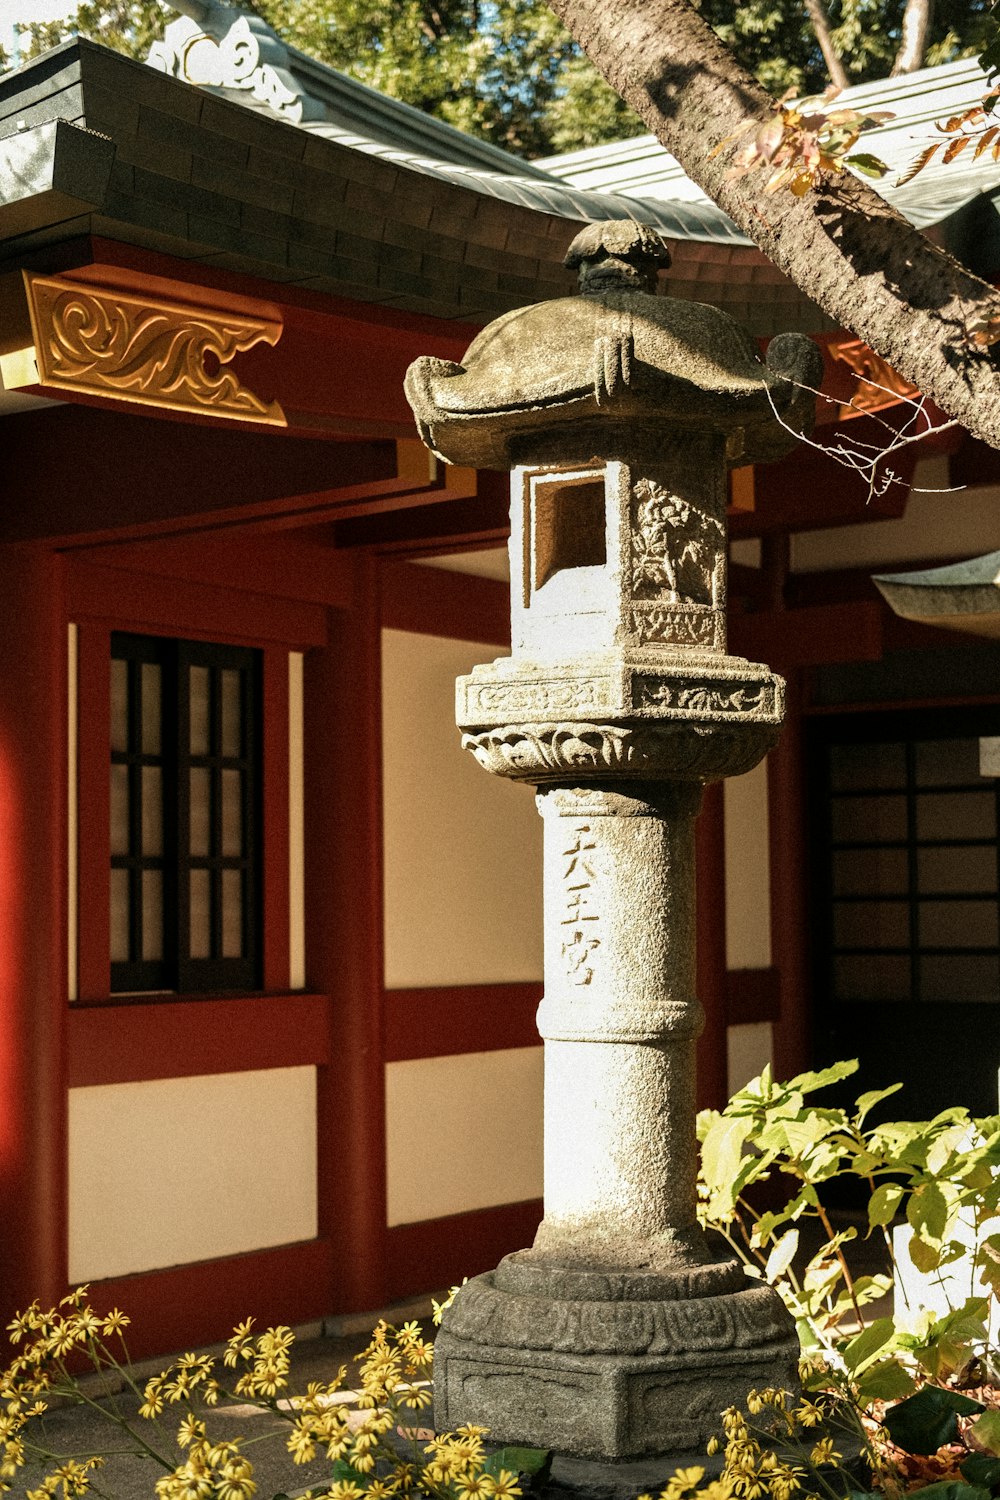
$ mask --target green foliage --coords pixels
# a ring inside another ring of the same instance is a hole
[[[706,1111],[698,1118],[703,1157],[699,1193],[702,1222],[725,1237],[750,1274],[774,1285],[796,1318],[806,1354],[801,1373],[805,1395],[797,1402],[786,1393],[751,1393],[745,1414],[723,1414],[726,1461],[720,1481],[693,1480],[694,1471],[678,1471],[659,1500],[727,1500],[730,1494],[789,1500],[794,1494],[834,1500],[897,1500],[904,1494],[926,1500],[990,1500],[1000,1496],[1000,1413],[996,1353],[990,1343],[991,1313],[1000,1282],[1000,1235],[995,1233],[1000,1190],[1000,1118],[972,1119],[963,1108],[944,1110],[932,1120],[871,1123],[872,1114],[897,1088],[863,1094],[852,1109],[826,1106],[816,1095],[853,1075],[858,1065],[851,1061],[780,1083],[766,1070],[737,1094],[722,1112]],[[853,1277],[848,1258],[856,1229],[835,1229],[824,1202],[831,1184],[847,1177],[867,1188],[867,1234],[883,1237],[891,1262],[893,1224],[909,1229],[911,1260],[946,1292],[960,1283],[941,1279],[962,1258],[962,1292],[941,1316],[916,1305],[898,1316],[872,1316],[872,1303],[891,1288],[890,1277]],[[846,1472],[834,1445],[839,1438],[868,1464],[870,1489],[855,1489],[860,1471]],[[760,1464],[768,1442],[778,1447],[772,1463]],[[759,1186],[766,1181],[772,1206],[763,1210]],[[810,1451],[800,1429],[817,1428]]]
[[[581,148],[642,133],[645,127],[603,80],[543,0],[398,0],[391,6],[380,0],[243,0],[291,45],[385,92],[517,154],[531,157]],[[700,0],[700,11],[742,62],[772,94],[819,92],[829,79],[804,6],[785,0]],[[20,33],[20,56],[24,61],[76,32],[140,58],[173,15],[164,0],[84,0],[69,21],[28,25]],[[898,46],[904,0],[833,0],[828,9],[832,38],[852,82],[877,78],[889,73]],[[936,0],[926,62],[937,63],[999,47],[988,0]]]
[[[380,0],[255,0],[255,8],[285,39],[315,57],[472,134],[526,157],[587,143],[598,137],[617,139],[644,128],[596,72],[543,0],[442,0],[403,0],[389,8]]]
[[[994,1232],[1000,1196],[1000,1118],[973,1120],[964,1109],[945,1110],[930,1121],[869,1124],[870,1112],[891,1097],[895,1088],[862,1095],[853,1111],[822,1106],[811,1096],[855,1073],[856,1063],[842,1064],[778,1084],[768,1070],[733,1097],[723,1112],[706,1111],[698,1118],[703,1160],[700,1187],[702,1223],[724,1235],[751,1273],[776,1286],[795,1317],[804,1346],[847,1373],[856,1394],[865,1401],[903,1398],[925,1382],[954,1383],[985,1346],[991,1300],[1000,1288],[1000,1236]],[[919,1272],[937,1274],[971,1253],[972,1269],[986,1295],[970,1295],[940,1318],[914,1313],[907,1323],[867,1319],[866,1309],[889,1290],[891,1279],[883,1275],[852,1277],[847,1248],[858,1232],[852,1227],[835,1231],[822,1197],[829,1183],[842,1178],[859,1178],[868,1190],[867,1233],[882,1236],[892,1260],[891,1225],[902,1218],[912,1228],[908,1254]],[[784,1185],[784,1203],[763,1211],[755,1205],[754,1185],[777,1178]],[[807,1260],[799,1253],[803,1227],[817,1220],[820,1244]]]
[[[821,91],[829,81],[817,41],[808,21],[804,6],[786,4],[783,0],[701,0],[700,11],[742,62],[772,94],[778,95],[791,87],[797,94]],[[903,0],[832,0],[826,7],[833,44],[852,83],[885,77],[890,72],[900,40]],[[979,53],[996,32],[996,20],[991,18],[991,0],[939,0],[934,9],[926,62],[928,66]]]
[[[883,1424],[895,1444],[913,1454],[928,1455],[936,1453],[942,1446],[958,1441],[959,1435],[958,1417],[983,1412],[982,1403],[941,1387],[928,1385],[893,1407],[884,1415]]]
[[[177,14],[157,0],[83,0],[72,17],[65,21],[27,23],[19,28],[19,49],[21,61],[25,61],[56,45],[70,35],[79,34],[104,44],[135,58],[144,58],[152,42],[162,36],[164,25]],[[0,72],[10,65],[10,59],[0,60]]]
[[[514,153],[530,157],[639,134],[645,127],[605,82],[542,0],[400,0],[389,7],[380,0],[246,0],[244,8],[258,13],[288,44],[382,91]],[[174,14],[161,0],[85,0],[67,21],[25,26],[19,35],[22,61],[76,33],[100,41],[132,56],[143,57]]]

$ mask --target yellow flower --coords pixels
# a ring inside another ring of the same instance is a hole
[[[105,1336],[120,1335],[123,1329],[130,1325],[131,1320],[116,1307],[104,1318],[101,1325],[102,1331]]]
[[[309,1420],[300,1418],[287,1439],[286,1445],[296,1464],[302,1464],[310,1462],[314,1459],[316,1452],[315,1434]]]
[[[823,1420],[823,1412],[815,1403],[803,1397],[795,1411],[795,1416],[798,1422],[804,1427],[814,1427],[820,1425]]]
[[[245,1478],[230,1480],[224,1480],[216,1492],[219,1500],[252,1500],[257,1488],[256,1483],[251,1479]]]
[[[708,1455],[713,1456],[718,1453],[720,1445],[719,1439],[717,1435],[712,1435],[708,1441],[706,1449]]]
[[[206,1436],[206,1429],[204,1423],[189,1415],[181,1423],[178,1431],[177,1440],[180,1447],[189,1448],[193,1443],[204,1440]]]
[[[486,1482],[485,1495],[494,1497],[494,1500],[511,1500],[515,1497],[521,1496],[523,1492],[518,1483],[518,1475],[502,1468],[497,1477],[487,1475],[483,1477]]]
[[[481,1474],[467,1474],[457,1480],[458,1494],[461,1500],[489,1500],[491,1491],[487,1483],[488,1476]]]
[[[830,1437],[826,1437],[819,1440],[813,1448],[810,1457],[812,1463],[817,1466],[828,1463],[835,1464],[841,1459],[842,1455],[834,1450],[834,1440]]]
[[[164,1400],[162,1392],[162,1377],[154,1377],[147,1382],[144,1391],[144,1403],[140,1406],[139,1415],[147,1419],[157,1418],[162,1412],[164,1407]]]

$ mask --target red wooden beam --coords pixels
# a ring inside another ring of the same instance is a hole
[[[744,969],[728,970],[726,980],[726,1010],[728,1025],[779,1021],[781,1017],[781,977],[779,968],[770,967],[762,969]]]
[[[509,535],[509,476],[492,471],[479,471],[477,496],[468,499],[449,501],[445,496],[439,504],[417,507],[393,514],[338,521],[333,531],[338,547],[366,547],[380,551],[428,555],[435,552],[504,543]]]
[[[883,652],[883,608],[874,603],[827,605],[729,617],[730,651],[764,663],[785,674],[801,665],[880,659]]]
[[[326,639],[326,612],[320,605],[230,587],[220,581],[214,585],[148,574],[114,566],[106,567],[74,559],[68,566],[67,602],[70,619],[112,621],[114,628],[257,645],[273,641],[293,647],[322,645]]]
[[[0,907],[3,913],[3,939],[0,945],[0,1243],[0,1326],[37,1296],[45,1306],[61,1296],[66,1280],[67,1190],[66,997],[67,993],[66,888],[67,646],[60,559],[29,549],[0,548],[0,636],[4,650],[3,688],[0,697]]]
[[[903,516],[917,455],[917,444],[898,450],[885,463],[897,478],[883,495],[870,493],[866,480],[827,453],[801,441],[785,459],[754,468],[754,510],[731,509],[728,517],[732,539],[759,537],[778,532],[797,532]],[[887,450],[893,438],[893,425],[903,421],[906,408],[894,408],[875,417],[865,416],[820,430],[816,438],[827,450],[839,443],[863,443]]]
[[[288,286],[233,275],[189,260],[181,260],[109,241],[80,238],[56,257],[41,257],[45,271],[57,271],[67,280],[146,297],[268,318],[283,325],[276,345],[264,345],[236,356],[231,367],[244,384],[267,400],[278,399],[293,433],[321,432],[415,437],[413,418],[402,387],[408,365],[421,354],[459,360],[479,329],[473,325],[401,313],[391,308],[320,295]],[[179,418],[188,423],[221,421],[208,410],[202,417],[186,414]],[[70,401],[105,406],[102,398],[75,394]]]
[[[540,1198],[415,1223],[395,1226],[388,1231],[387,1299],[396,1300],[412,1294],[445,1289],[467,1277],[492,1269],[505,1254],[531,1245],[543,1212]]]
[[[330,1062],[329,998],[323,995],[293,993],[267,997],[251,996],[222,999],[169,997],[72,1006],[68,1019],[69,1053],[68,1084],[72,1088],[326,1063]]]
[[[384,627],[440,636],[475,640],[510,647],[510,610],[508,585],[500,581],[436,568],[405,563],[385,562],[381,570],[382,604],[382,623]]]
[[[385,995],[385,1061],[390,1062],[540,1045],[535,1016],[542,993],[541,983],[509,983],[416,989],[388,990]]]
[[[377,1307],[385,1302],[386,1183],[383,1024],[383,913],[381,747],[381,642],[378,566],[376,559],[356,555],[352,610],[330,612],[330,645],[305,654],[304,672],[306,965],[310,985],[331,997],[332,1064],[320,1069],[318,1081],[319,1229],[337,1245],[328,1295],[345,1308]]]
[[[74,550],[72,559],[124,570],[218,588],[233,586],[259,594],[293,599],[301,603],[347,608],[351,605],[354,573],[349,559],[329,546],[284,535],[245,535],[242,529],[180,538],[152,538],[135,542],[104,543]]]
[[[96,1282],[90,1288],[90,1301],[102,1314],[118,1306],[133,1319],[126,1335],[130,1358],[141,1359],[227,1339],[238,1321],[252,1315],[258,1327],[305,1323],[337,1311],[355,1310],[330,1293],[332,1250],[329,1240],[321,1239]]]
[[[291,511],[300,515],[321,504],[331,505],[351,485],[397,480],[397,450],[394,440],[339,442],[287,437],[276,429],[263,433],[175,424],[158,418],[63,404],[5,418],[5,488],[0,540],[44,539],[62,543],[105,537],[133,539],[144,532],[175,529],[181,524],[246,521]]]

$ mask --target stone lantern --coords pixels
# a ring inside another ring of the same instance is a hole
[[[537,1020],[545,1046],[545,1215],[533,1245],[462,1287],[436,1340],[435,1413],[439,1429],[474,1421],[494,1437],[600,1459],[620,1460],[692,1449],[718,1428],[719,1413],[755,1386],[794,1384],[798,1346],[791,1318],[770,1286],[747,1280],[736,1260],[714,1258],[696,1221],[695,1043],[704,1018],[695,993],[694,826],[704,782],[751,770],[776,741],[783,715],[783,682],[766,667],[726,654],[726,466],[778,457],[811,420],[823,362],[815,344],[791,333],[772,340],[764,365],[750,336],[720,309],[655,295],[657,273],[670,259],[660,238],[629,220],[588,226],[573,242],[565,264],[580,268],[581,295],[514,310],[480,332],[460,365],[425,357],[410,367],[406,389],[424,441],[448,463],[511,470],[511,654],[458,680],[456,713],[464,744],[487,771],[533,784],[544,823],[545,989]]]

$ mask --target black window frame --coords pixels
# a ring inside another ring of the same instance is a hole
[[[162,766],[163,854],[155,856],[140,853],[140,776],[129,776],[129,853],[111,855],[111,868],[129,868],[129,960],[111,960],[111,994],[154,992],[213,994],[259,992],[262,969],[262,727],[263,652],[254,648],[117,631],[111,635],[111,658],[128,662],[128,749],[112,751],[111,764],[128,764],[133,772],[152,762]],[[142,871],[160,868],[163,873],[163,958],[142,959]],[[161,754],[154,757],[142,751],[141,665],[150,661],[159,665],[161,673]],[[190,957],[190,898],[192,870],[208,869],[210,884],[210,957]],[[210,839],[208,855],[191,855],[190,774],[193,768],[208,769],[210,780]],[[239,869],[242,883],[240,957],[222,957],[222,872]],[[193,666],[209,670],[209,753],[192,753],[190,739],[190,676]],[[222,853],[222,771],[237,770],[241,773],[241,854]],[[222,753],[221,672],[234,669],[239,672],[241,739],[239,755]]]
[[[973,783],[958,779],[928,787],[917,782],[915,749],[920,743],[1000,736],[1000,707],[988,705],[954,709],[898,710],[815,717],[810,728],[810,760],[815,791],[811,835],[814,851],[814,971],[821,1003],[840,1005],[869,1003],[839,995],[833,977],[836,956],[890,956],[906,960],[909,968],[909,992],[905,1000],[885,1003],[925,1004],[921,981],[921,959],[954,955],[1000,958],[1000,779],[985,777]],[[998,885],[993,891],[950,891],[925,888],[919,876],[917,864],[920,851],[938,846],[997,847]],[[917,797],[936,791],[987,793],[995,798],[996,833],[989,835],[919,836],[917,825]],[[923,942],[920,930],[920,903],[930,900],[942,902],[981,900],[994,901],[998,910],[997,938],[993,944],[939,945]],[[853,895],[834,892],[833,854],[840,849],[898,849],[905,852],[907,861],[906,889],[898,894],[870,892]],[[867,744],[904,745],[905,773],[899,787],[873,785],[835,791],[831,770],[831,752],[835,746]],[[904,944],[849,944],[836,942],[833,919],[838,905],[854,903],[903,902],[907,909],[908,941]],[[845,839],[835,837],[832,816],[836,797],[900,796],[905,799],[906,836]]]

